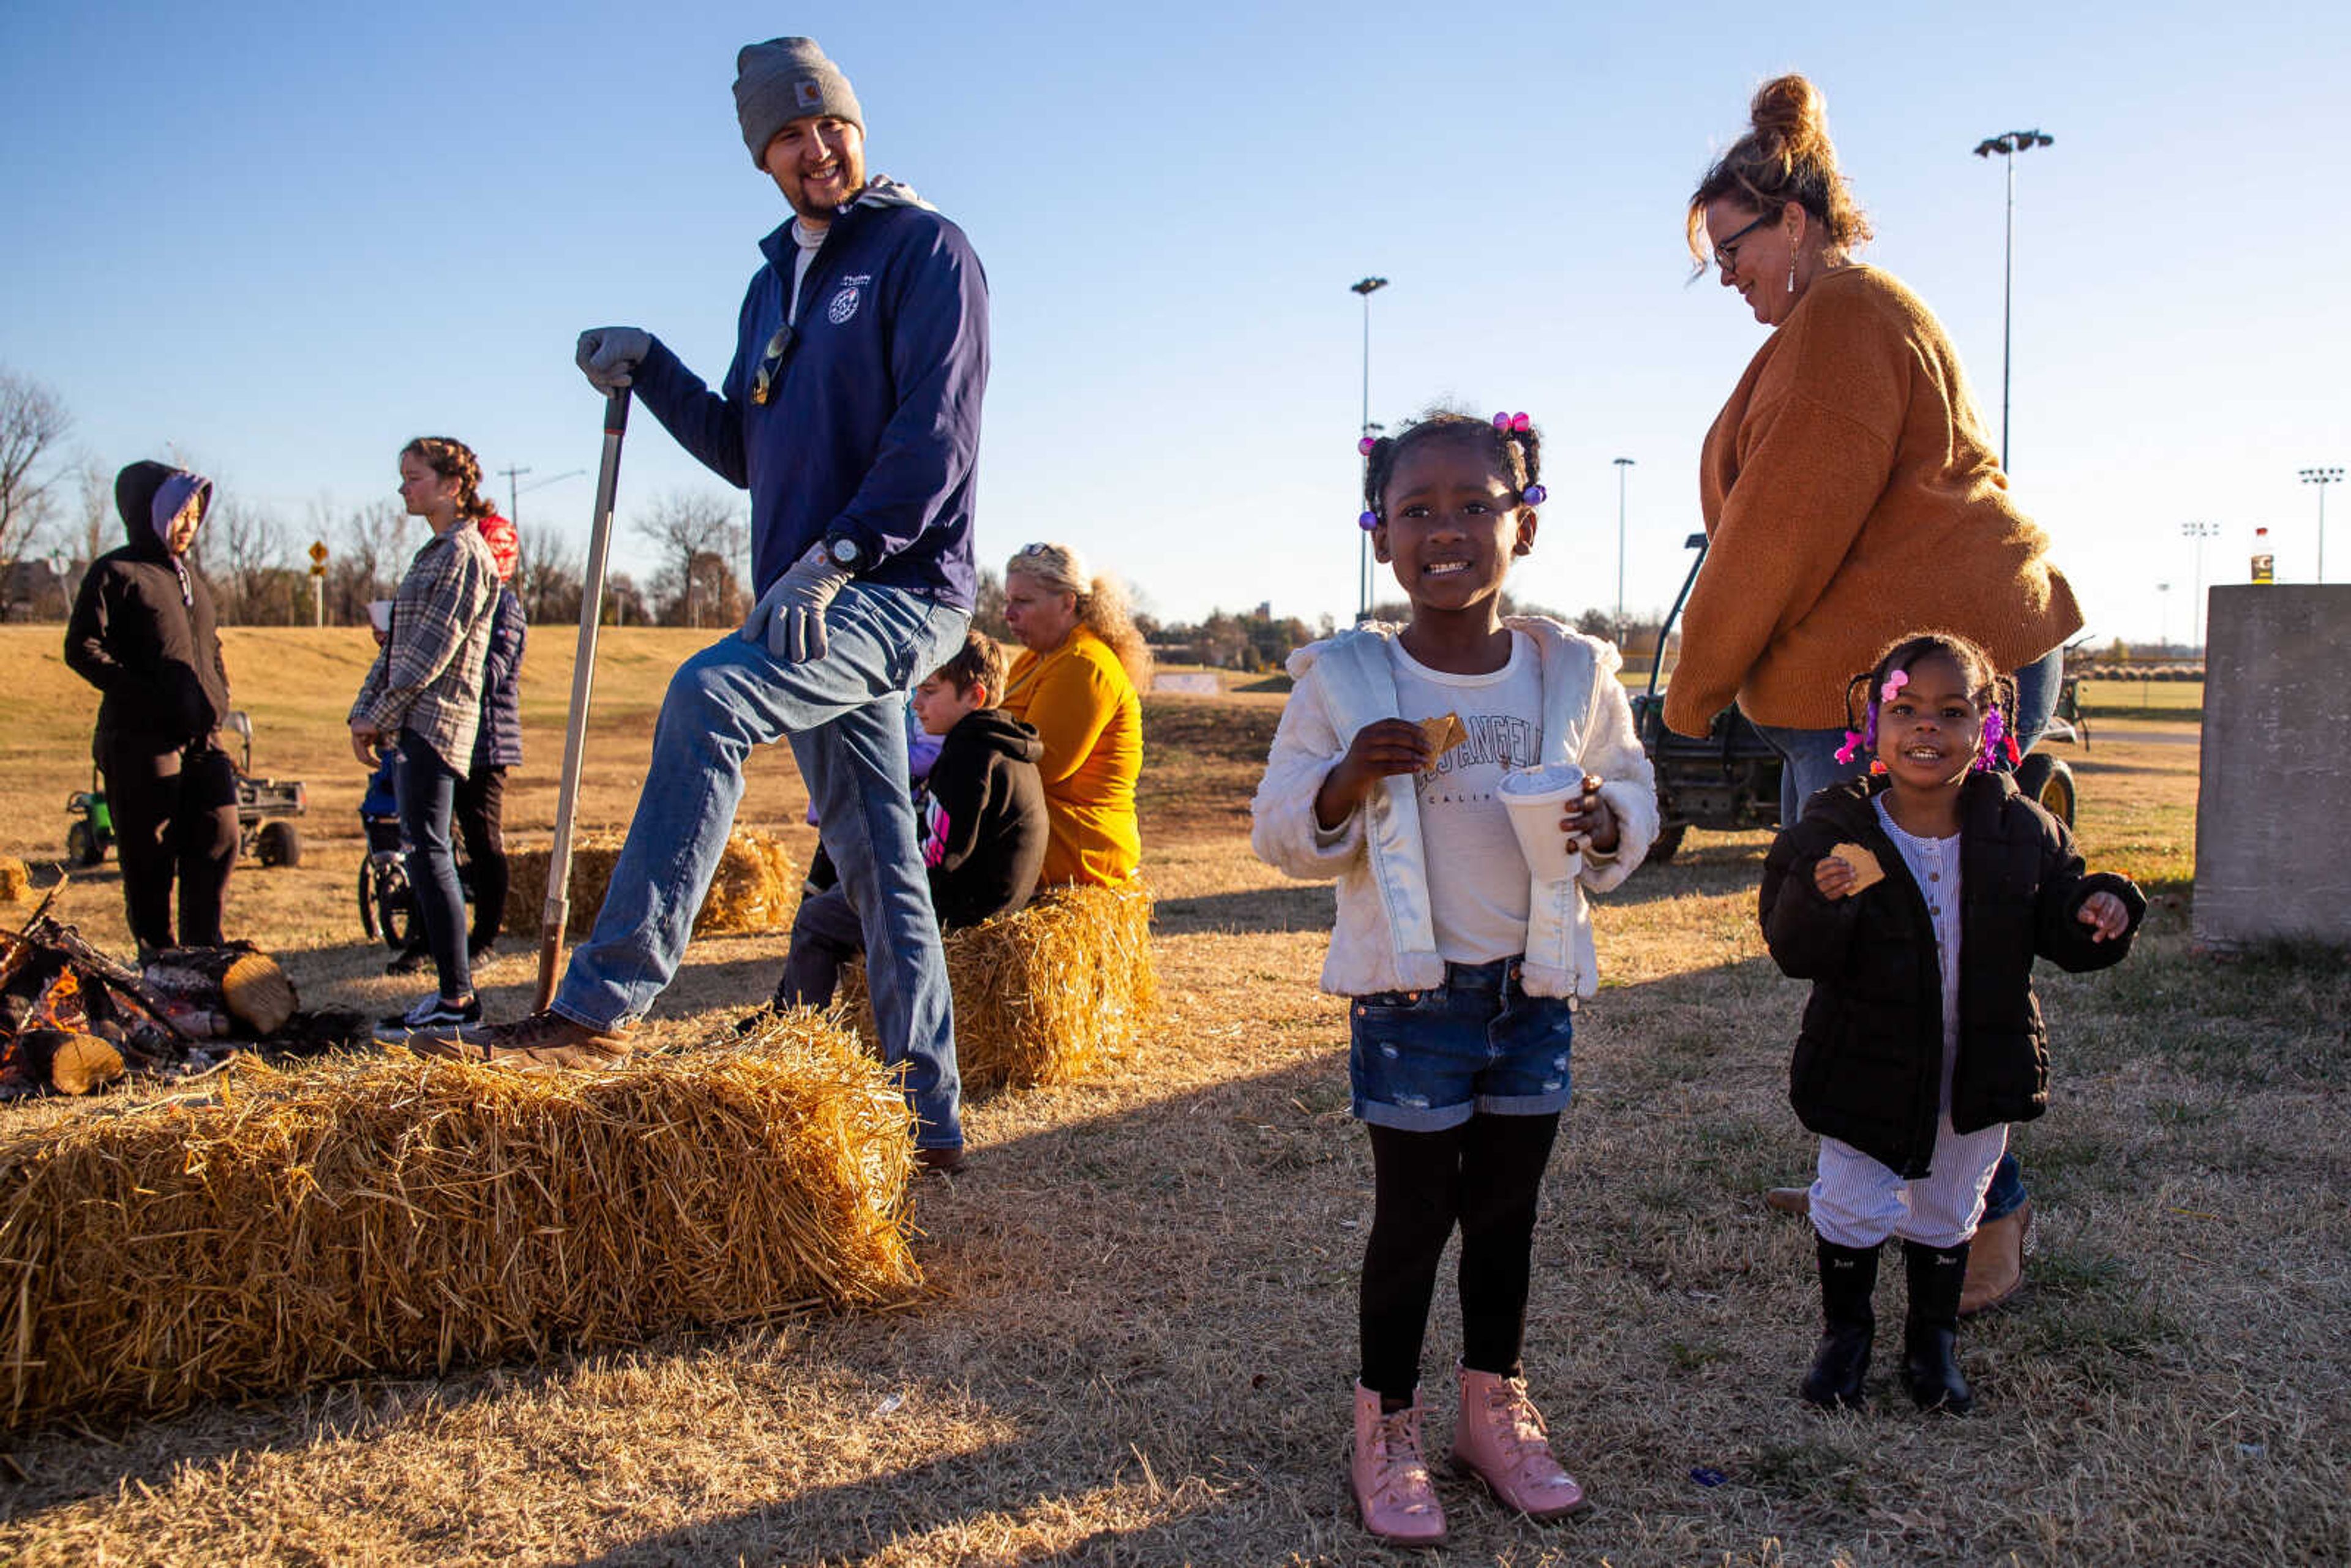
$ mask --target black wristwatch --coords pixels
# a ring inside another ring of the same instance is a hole
[[[870,554],[855,538],[845,533],[836,533],[826,537],[823,542],[826,557],[838,569],[853,576],[859,574],[872,563]]]

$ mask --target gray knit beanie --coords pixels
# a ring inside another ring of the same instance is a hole
[[[755,165],[764,168],[763,158],[768,143],[792,119],[819,115],[832,116],[863,128],[861,110],[848,80],[812,38],[788,36],[744,47],[739,52],[734,91],[741,131]]]

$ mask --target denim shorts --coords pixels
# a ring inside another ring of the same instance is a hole
[[[1374,993],[1352,1001],[1350,1070],[1353,1114],[1364,1122],[1412,1131],[1436,1131],[1463,1124],[1476,1113],[1532,1116],[1561,1112],[1571,1103],[1570,1065],[1573,1009],[1571,998],[1530,997],[1520,988],[1518,959],[1474,965],[1447,964],[1444,987],[1427,990]]]

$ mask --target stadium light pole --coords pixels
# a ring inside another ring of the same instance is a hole
[[[2161,644],[2165,656],[2168,654],[2168,594],[2171,585],[2168,581],[2160,581],[2156,585],[2159,601],[2159,625],[2161,629]]]
[[[1635,460],[1623,455],[1611,460],[1619,471],[1619,546],[1617,566],[1617,586],[1615,612],[1616,638],[1620,649],[1625,645],[1625,634],[1626,477]]]
[[[2182,535],[2193,541],[2194,556],[2193,586],[2191,591],[2192,646],[2199,657],[2202,652],[2201,614],[2203,606],[2201,582],[2201,557],[2205,540],[2220,533],[2220,524],[2207,521],[2190,521],[2180,524]]]
[[[2006,232],[2003,271],[2003,342],[2001,457],[2003,472],[2010,470],[2010,394],[2012,333],[2011,325],[2015,156],[2029,148],[2052,146],[2053,138],[2036,130],[2006,132],[1982,141],[1973,150],[1975,155],[1986,159],[1995,152],[2002,155],[2006,174]]]
[[[1361,297],[1363,303],[1363,363],[1361,436],[1369,437],[1376,428],[1370,420],[1368,404],[1371,295],[1388,285],[1385,277],[1367,276],[1350,286],[1351,291]],[[1370,621],[1372,584],[1372,555],[1369,530],[1363,530],[1360,545],[1358,624]]]
[[[2325,486],[2343,480],[2345,471],[2340,466],[2304,468],[2298,472],[2302,483],[2318,486],[2317,582],[2325,583],[2324,551],[2325,509]]]

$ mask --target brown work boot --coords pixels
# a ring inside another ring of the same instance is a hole
[[[2012,1297],[2022,1285],[2026,1244],[2033,1210],[2029,1197],[2014,1210],[2000,1218],[1980,1224],[1973,1239],[1957,1315],[1963,1318],[1999,1306]]]
[[[918,1147],[915,1151],[915,1162],[922,1171],[943,1176],[959,1175],[966,1169],[967,1162],[963,1146],[957,1145],[951,1147]]]
[[[626,1029],[599,1030],[573,1020],[550,1009],[538,1011],[515,1023],[469,1026],[447,1037],[411,1036],[409,1047],[422,1054],[521,1068],[594,1069],[618,1065],[628,1060],[632,1049]]]

